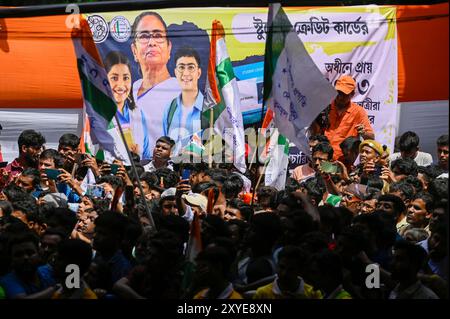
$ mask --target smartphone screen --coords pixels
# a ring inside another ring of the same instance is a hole
[[[381,176],[382,174],[382,167],[377,165],[375,167],[374,175],[377,176]]]
[[[53,180],[57,180],[58,177],[61,173],[61,171],[57,169],[49,169],[48,168],[44,169],[44,171],[47,176],[47,178]]]
[[[116,164],[110,164],[111,170],[111,174],[114,175],[116,174],[120,166]]]
[[[338,172],[338,166],[330,162],[326,161],[325,161],[321,163],[321,168],[324,173],[328,173],[333,174]]]
[[[99,185],[88,184],[87,187],[86,191],[86,195],[91,196],[95,198],[104,198],[105,193],[104,188],[103,186]]]
[[[190,178],[191,172],[189,169],[183,169],[182,172],[181,177],[183,180],[188,179]]]

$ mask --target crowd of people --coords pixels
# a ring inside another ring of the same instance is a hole
[[[416,133],[407,131],[398,138],[398,153],[377,142],[364,109],[351,101],[356,83],[349,75],[337,80],[338,96],[313,123],[309,143],[311,155],[307,164],[296,167],[286,179],[284,190],[259,184],[265,168],[257,165],[243,174],[229,164],[170,161],[176,142],[169,136],[161,136],[153,146],[151,160],[142,161],[138,154],[132,153],[134,166],[126,166],[120,161],[107,162],[80,151],[80,137],[70,133],[62,135],[57,149],[47,149],[44,135],[33,130],[23,130],[18,139],[19,157],[0,168],[0,299],[115,299],[417,299],[448,298],[448,134],[437,138],[437,161],[432,155],[420,151],[420,139]],[[112,56],[110,65],[117,65],[120,56]],[[134,105],[123,101],[121,111]]]
[[[437,165],[421,166],[426,156],[419,156],[419,139],[414,132],[404,132],[399,141],[399,154],[390,154],[387,148],[375,141],[349,137],[340,143],[343,161],[334,160],[334,149],[324,134],[310,137],[312,160],[292,172],[283,191],[267,186],[258,187],[249,197],[244,180],[254,181],[255,176],[241,174],[231,166],[210,168],[206,163],[174,165],[169,159],[174,142],[168,137],[161,137],[154,148],[152,161],[144,165],[136,155],[134,159],[141,188],[133,170],[120,162],[108,163],[79,152],[79,138],[71,133],[60,137],[58,149],[45,149],[45,137],[32,130],[24,130],[18,140],[19,156],[1,170],[0,217],[0,298],[161,298],[230,299],[247,298],[262,299],[285,298],[327,299],[370,298],[446,298],[448,277],[448,134],[437,139]],[[366,287],[367,265],[376,265],[380,271],[378,288]],[[68,265],[79,266],[80,284],[75,287],[67,287]]]

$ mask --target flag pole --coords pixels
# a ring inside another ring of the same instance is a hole
[[[254,201],[254,197],[257,189],[261,182],[263,174],[264,176],[266,169],[266,168],[268,164],[269,160],[266,160],[264,164],[262,173],[259,175],[258,180],[253,190],[252,195],[251,202],[251,206],[253,209]]]
[[[212,155],[214,138],[214,134],[213,134],[211,135],[210,136],[210,146],[208,164],[209,168],[212,168]],[[210,110],[210,132],[213,132],[213,128],[214,112],[214,108],[213,106]]]
[[[136,167],[134,162],[132,159],[131,153],[130,151],[123,132],[120,122],[117,116],[117,111],[114,116],[118,125],[121,137],[126,149],[128,156],[130,160],[133,172],[137,180],[137,182],[141,197],[142,198],[144,199],[144,204],[146,212],[147,213],[151,228],[152,227],[156,232],[156,226],[153,219],[150,209],[147,202],[145,198],[144,192],[142,187],[139,175],[137,173]]]
[[[269,3],[268,17],[267,22],[267,27],[268,25],[265,47],[264,57],[263,94],[263,98],[261,110],[261,115],[259,123],[258,132],[256,136],[256,144],[258,150],[259,144],[259,129],[261,128],[264,121],[265,112],[264,111],[267,106],[267,102],[270,96],[272,84],[272,79],[270,74],[273,74],[273,67],[271,59],[272,58],[267,56],[268,46],[272,45],[273,32],[273,28],[272,19],[273,11],[272,4]],[[257,152],[257,149],[250,164],[250,169],[252,165]]]

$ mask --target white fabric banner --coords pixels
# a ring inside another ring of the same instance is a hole
[[[352,101],[365,108],[375,132],[376,140],[393,149],[396,131],[398,86],[397,71],[397,37],[395,20],[396,14],[396,7],[362,6],[331,8],[322,8],[306,10],[301,13],[285,10],[296,31],[315,63],[328,80],[334,85],[337,79],[344,74],[351,75],[357,82],[356,91]],[[262,26],[266,28],[266,17],[261,14]],[[259,37],[265,38],[265,34],[259,34]]]
[[[72,133],[79,136],[82,129],[82,108],[78,109],[0,109],[0,123],[3,128],[0,134],[0,143],[4,161],[12,162],[18,155],[18,137],[23,130],[32,129],[42,133],[46,139],[47,143],[45,144],[46,148],[50,148],[57,149],[59,138],[66,133]]]

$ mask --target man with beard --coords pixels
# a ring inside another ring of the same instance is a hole
[[[417,276],[418,273],[424,265],[427,257],[427,252],[421,247],[408,241],[398,241],[394,246],[394,251],[391,276],[392,279],[398,281],[398,285],[394,288],[389,297],[389,299],[439,299],[435,293],[421,283]]]
[[[20,135],[18,139],[19,155],[20,156],[10,163],[3,169],[4,173],[9,174],[9,178],[4,185],[7,185],[13,179],[21,173],[28,168],[38,168],[39,158],[43,148],[43,146],[46,142],[45,137],[40,133],[33,130],[24,130]]]
[[[381,212],[387,217],[389,217],[395,221],[396,225],[397,232],[401,235],[403,234],[405,229],[408,225],[406,219],[407,209],[404,203],[401,198],[395,195],[391,194],[385,194],[387,195],[382,195],[378,198],[376,206],[376,210]]]
[[[52,276],[49,272],[47,267],[43,266],[39,267],[38,237],[31,232],[27,231],[16,235],[9,240],[8,250],[11,260],[11,271],[0,279],[0,284],[4,289],[8,299],[41,299],[50,298],[58,288]]]
[[[80,143],[80,138],[74,134],[68,133],[61,136],[59,140],[58,148],[58,152],[63,156],[65,160],[64,164],[64,168],[69,171],[71,171],[74,164],[76,160],[76,156],[79,152],[78,148]]]

